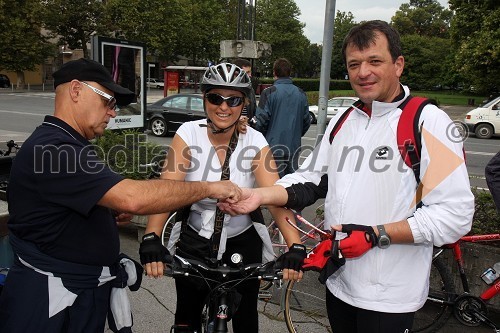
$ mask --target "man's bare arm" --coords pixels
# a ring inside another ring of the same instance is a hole
[[[146,215],[172,211],[207,197],[217,199],[224,199],[229,203],[239,200],[241,193],[241,189],[230,181],[208,182],[188,182],[157,179],[140,181],[136,180],[124,179],[113,187],[99,200],[98,204],[113,209],[117,211],[131,213],[139,215]]]

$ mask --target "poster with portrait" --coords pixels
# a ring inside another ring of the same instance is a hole
[[[132,103],[126,106],[117,105],[117,116],[108,123],[108,129],[144,128],[145,122],[146,98],[147,89],[145,89],[146,65],[145,59],[146,55],[146,48],[144,44],[130,41],[99,36],[93,36],[91,45],[92,49],[93,60],[100,62],[109,70],[115,82],[127,88],[135,93],[135,97]]]

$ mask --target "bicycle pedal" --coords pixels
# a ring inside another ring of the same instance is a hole
[[[258,299],[266,301],[269,301],[272,297],[272,292],[271,292],[267,290],[260,290],[258,294]]]

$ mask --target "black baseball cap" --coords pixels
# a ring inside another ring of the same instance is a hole
[[[60,69],[53,73],[54,83],[54,89],[59,85],[73,80],[97,82],[104,87],[114,92],[114,96],[119,106],[125,106],[131,103],[135,97],[135,93],[126,88],[119,85],[120,84],[115,83],[109,71],[101,64],[95,61],[83,58],[71,61],[70,61],[62,65]]]

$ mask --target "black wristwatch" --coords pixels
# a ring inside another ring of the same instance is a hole
[[[387,233],[384,226],[382,225],[377,225],[377,229],[379,233],[378,238],[378,242],[377,246],[382,249],[385,249],[389,247],[391,243],[391,241],[390,237]]]

